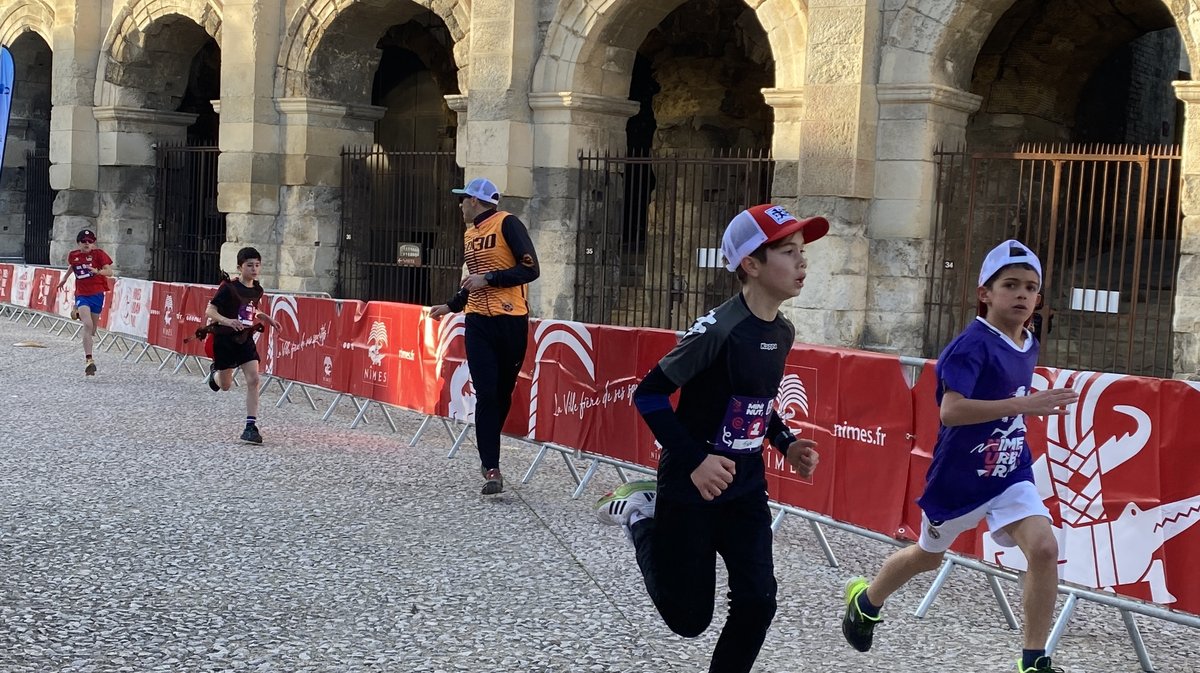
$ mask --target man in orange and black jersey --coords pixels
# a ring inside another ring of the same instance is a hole
[[[435,319],[466,309],[465,332],[467,360],[476,394],[475,429],[484,483],[482,495],[502,493],[503,481],[499,466],[501,430],[510,409],[513,390],[525,356],[528,332],[527,284],[540,276],[537,256],[525,225],[514,215],[496,209],[500,195],[492,181],[478,177],[461,189],[455,189],[467,227],[464,237],[466,267],[469,274],[462,281],[460,291],[446,303],[431,308],[431,317]]]

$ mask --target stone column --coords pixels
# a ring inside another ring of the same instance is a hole
[[[98,190],[99,186],[97,124],[93,112],[98,60],[102,35],[103,15],[101,4],[76,0],[56,3],[54,28],[51,44],[53,53],[52,68],[50,160],[50,184],[58,192],[54,205],[55,223],[50,255],[53,264],[65,263],[66,253],[75,246],[75,234],[82,228],[95,228],[99,209]],[[102,237],[101,244],[108,245],[109,241]]]
[[[99,168],[98,211],[94,227],[102,247],[112,256],[120,274],[137,277],[148,277],[151,269],[150,249],[155,225],[155,143],[182,144],[186,139],[187,128],[197,119],[195,114],[171,112],[116,106],[101,106],[93,109],[93,115],[98,125],[97,143]],[[70,231],[70,247],[74,246],[75,231]]]
[[[937,170],[932,154],[938,144],[954,149],[963,143],[968,118],[981,104],[981,97],[940,84],[881,84],[876,88],[879,104],[878,148],[873,197],[869,210],[867,232],[870,243],[870,256],[867,318],[861,345],[867,349],[914,356],[921,354],[930,267]]]
[[[1200,381],[1200,82],[1178,81],[1174,83],[1177,97],[1185,104],[1180,204],[1182,218],[1179,268],[1175,281],[1175,299],[1173,325],[1173,377]]]
[[[342,202],[342,149],[348,146],[371,147],[374,139],[374,123],[384,115],[386,108],[363,105],[353,105],[311,98],[287,98],[277,100],[283,151],[278,229],[280,238],[278,287],[285,290],[334,291],[338,272]]]
[[[531,288],[531,297],[537,296],[541,315],[569,318],[574,315],[578,225],[578,197],[580,173],[579,155],[581,151],[610,151],[623,154],[626,144],[625,130],[628,119],[638,111],[639,103],[627,99],[569,92],[535,92],[528,97],[534,121],[534,165],[533,174],[537,228],[533,235],[535,247],[539,250],[541,277]]]
[[[784,306],[797,328],[797,341],[856,347],[862,346],[867,309],[869,250],[865,223],[874,185],[877,110],[875,91],[881,15],[876,0],[810,0],[808,7],[808,36],[803,110],[800,125],[798,196],[795,203],[785,203],[799,215],[823,215],[831,221],[831,234],[811,247],[808,279],[803,294]]]
[[[256,247],[263,256],[261,283],[269,289],[278,285],[280,273],[281,239],[275,227],[279,209],[281,179],[279,121],[273,95],[283,14],[275,4],[261,0],[225,0],[221,30],[220,145],[221,153],[218,164],[218,209],[226,214],[227,241],[221,249],[221,268],[228,272],[236,269],[236,250],[246,246]]]
[[[802,141],[801,137],[804,112],[804,89],[762,89],[765,101],[774,111],[774,120],[772,140],[772,156],[775,161],[775,173],[772,188],[772,199],[776,201],[794,200],[798,196],[800,183],[798,171]]]

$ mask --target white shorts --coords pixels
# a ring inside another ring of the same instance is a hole
[[[966,514],[934,526],[926,514],[922,511],[922,528],[918,543],[922,550],[932,553],[941,553],[947,551],[962,533],[975,529],[984,517],[995,542],[1004,547],[1016,547],[1015,541],[1001,529],[1006,526],[1032,516],[1051,518],[1034,483],[1027,481],[1021,481],[1011,486],[994,498]]]

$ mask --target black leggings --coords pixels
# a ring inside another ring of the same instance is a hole
[[[482,466],[487,470],[499,468],[500,446],[500,433],[511,406],[512,394],[525,356],[528,334],[528,320],[526,316],[486,316],[468,313],[465,319],[465,335],[467,359],[476,395],[475,421],[476,441]]]
[[[716,555],[720,554],[728,569],[729,592],[729,615],[715,648],[709,669],[710,673],[748,673],[754,664],[776,611],[777,585],[773,570],[771,518],[765,493],[754,493],[726,503],[682,504],[658,497],[655,518],[640,521],[632,527],[638,562],[649,594],[667,625],[674,632],[685,637],[695,637],[707,630],[714,612]]]

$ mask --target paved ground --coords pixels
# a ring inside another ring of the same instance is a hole
[[[349,406],[327,423],[305,405],[265,406],[260,422],[267,444],[252,447],[236,441],[243,412],[242,392],[211,393],[196,375],[174,374],[101,353],[99,377],[83,378],[80,343],[0,317],[0,671],[384,671],[703,672],[720,624],[691,642],[670,634],[656,617],[621,532],[596,524],[588,505],[616,476],[607,473],[583,499],[571,500],[571,483],[560,459],[549,461],[530,485],[516,484],[534,453],[515,442],[504,451],[510,491],[494,499],[482,499],[471,449],[448,461],[445,433],[428,435],[417,448],[406,447],[421,418],[397,412],[398,435],[377,421],[366,429],[348,430]],[[806,524],[787,522],[775,542],[781,604],[757,671],[1011,671],[1019,634],[1006,629],[982,577],[963,572],[954,576],[927,619],[910,616],[932,577],[917,581],[889,604],[889,621],[869,656],[851,651],[839,634],[841,582],[849,575],[874,571],[891,547],[832,530],[828,535],[843,567],[828,568]],[[1073,672],[1134,672],[1139,668],[1116,611],[1084,604],[1062,644],[1057,660]],[[1138,618],[1159,671],[1200,670],[1200,641],[1195,630]],[[16,348],[12,344],[32,338],[48,348]]]

